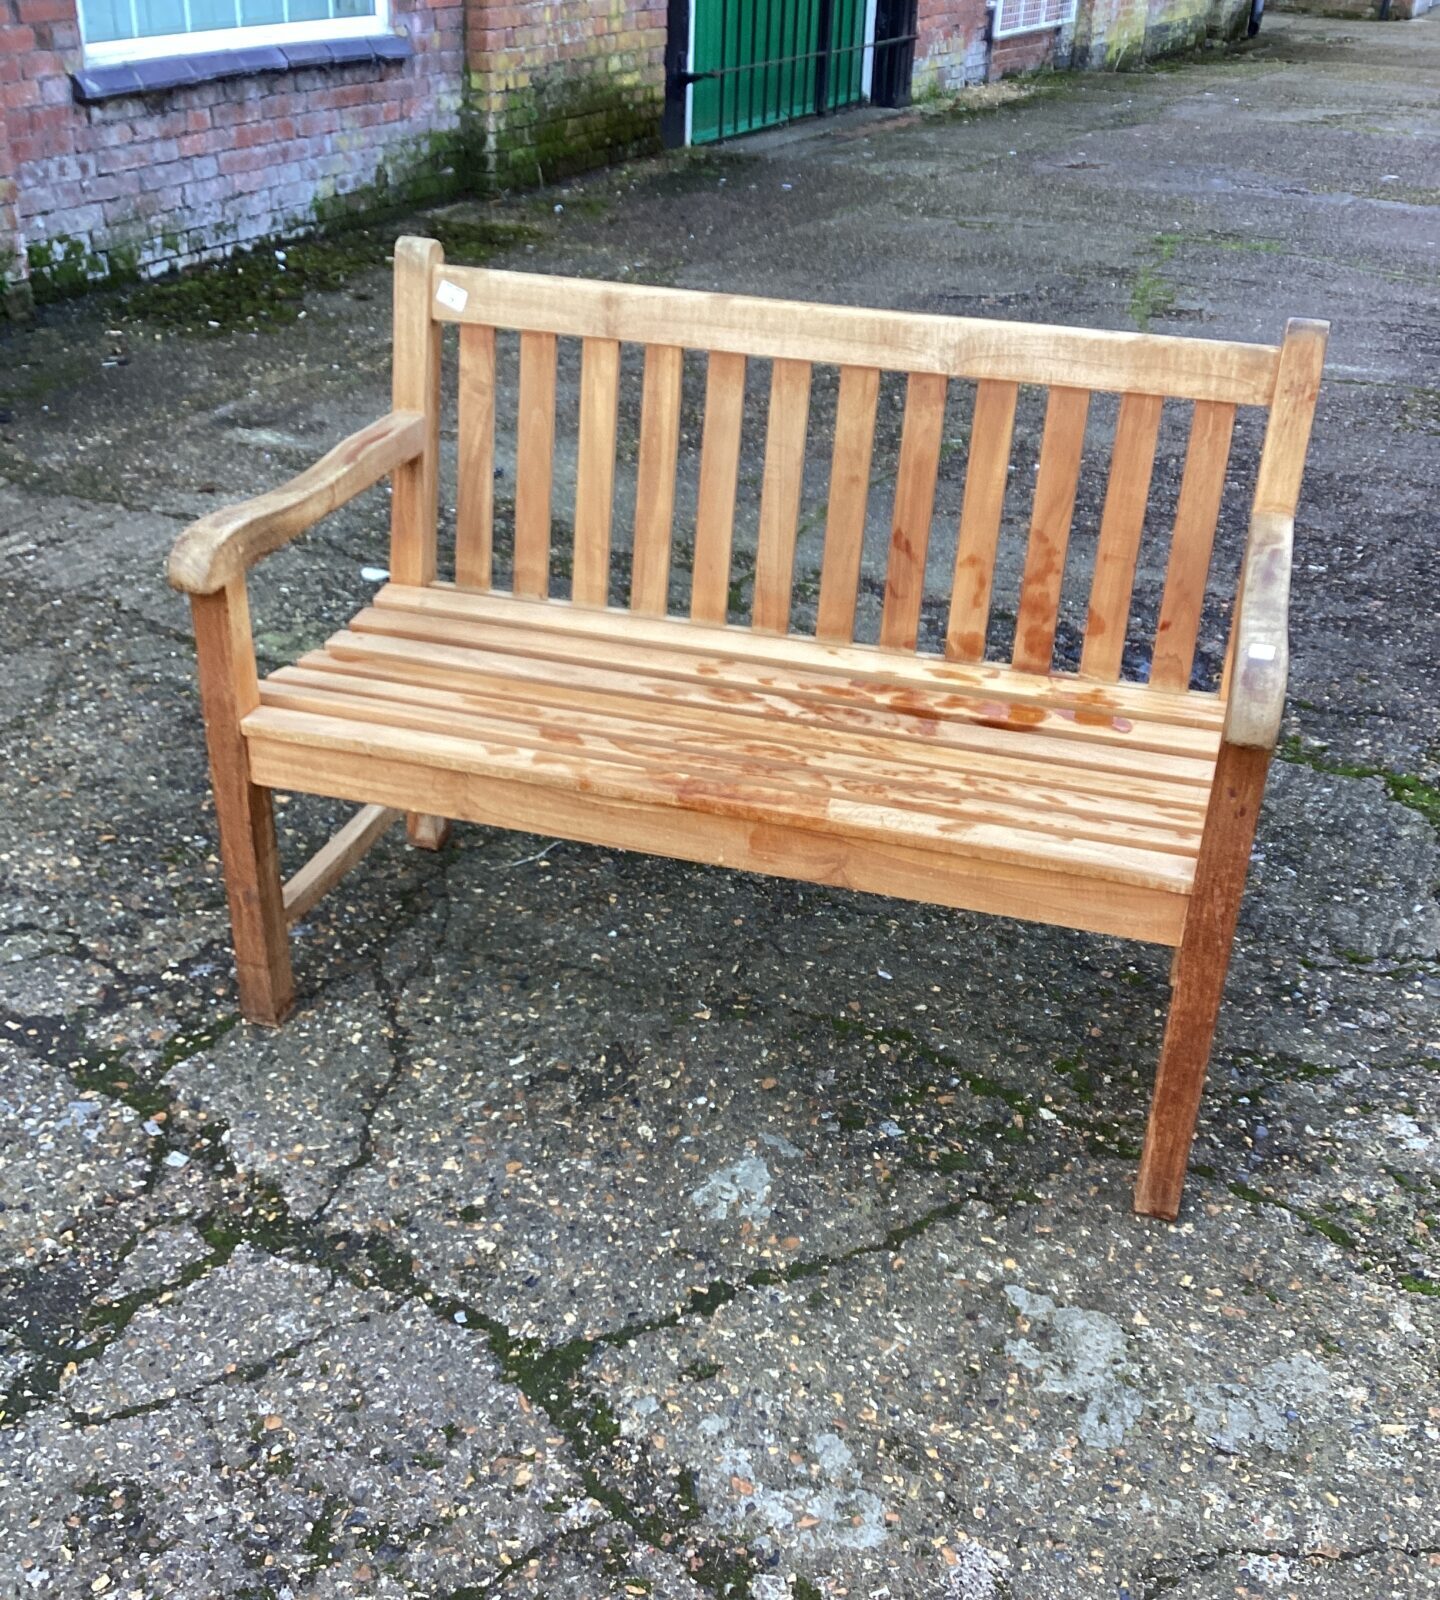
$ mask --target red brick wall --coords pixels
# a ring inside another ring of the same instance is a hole
[[[5,111],[7,100],[0,97],[0,296],[4,296],[0,312],[17,312],[23,308],[19,294],[10,292],[10,286],[19,282],[24,275],[20,244],[18,217],[18,192],[8,134],[8,121]],[[12,87],[22,82],[21,57],[12,45],[18,43],[18,27],[8,22],[0,22],[0,96],[7,96]]]
[[[82,63],[75,0],[0,0],[0,261],[14,252],[17,232],[38,289],[59,278],[192,262],[315,221],[317,211],[376,184],[436,180],[455,152],[442,147],[458,130],[463,81],[462,0],[395,0],[395,26],[410,34],[412,59],[260,74],[82,105],[74,102],[69,73]],[[6,143],[15,193],[6,209]]]
[[[985,45],[986,14],[984,0],[919,0],[915,82],[915,94],[949,90],[1047,66],[1115,68],[1171,51],[1193,47],[1209,35],[1231,37],[1248,6],[1248,0],[1078,0],[1074,21],[1065,27],[997,39],[987,55]]]
[[[929,92],[947,92],[984,79],[985,0],[918,0],[915,61],[914,94],[921,96]]]
[[[664,84],[663,58],[667,17],[665,0],[466,0],[470,98],[487,134],[492,178],[502,185],[533,183],[658,147]]]
[[[995,40],[991,56],[989,76],[991,80],[1035,70],[1053,64],[1063,64],[1063,60],[1057,62],[1057,50],[1063,51],[1065,40],[1057,29],[1030,34],[1018,35]]]

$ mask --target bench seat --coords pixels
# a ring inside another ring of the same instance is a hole
[[[985,868],[1010,868],[993,887],[1015,915],[1014,870],[1052,875],[1034,914],[1077,927],[1136,935],[1137,914],[1156,942],[1179,943],[1218,751],[1223,707],[1214,694],[1169,694],[898,652],[630,616],[621,635],[605,611],[445,588],[390,585],[322,648],[262,680],[259,706],[242,724],[259,781],[416,810],[433,806],[437,782],[464,791],[458,816],[477,821],[516,817],[514,786],[533,788],[554,832],[604,843],[628,843],[563,797],[578,794],[662,814],[675,811],[921,852],[951,892],[923,879],[917,896],[990,910]],[[736,865],[733,829],[692,829],[688,858]]]

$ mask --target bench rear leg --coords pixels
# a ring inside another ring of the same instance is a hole
[[[244,582],[241,578],[215,594],[192,596],[201,696],[242,1013],[253,1022],[277,1026],[291,1010],[294,994],[282,884],[270,791],[251,783],[241,720],[259,701]]]
[[[438,852],[450,838],[451,824],[449,819],[435,815],[419,813],[407,813],[406,818],[407,837],[410,844],[415,847]]]
[[[1225,745],[1221,747],[1183,936],[1171,971],[1172,995],[1134,1197],[1135,1212],[1173,1221],[1177,1215],[1229,961],[1270,754],[1268,750]]]

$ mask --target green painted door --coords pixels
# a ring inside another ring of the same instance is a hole
[[[816,114],[822,102],[828,111],[862,99],[867,0],[692,0],[693,82],[689,139],[698,144]]]

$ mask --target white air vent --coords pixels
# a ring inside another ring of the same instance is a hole
[[[993,35],[996,39],[1058,28],[1071,21],[1075,13],[1075,0],[995,0]]]

